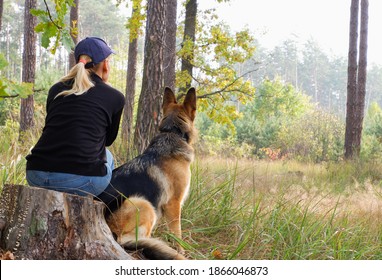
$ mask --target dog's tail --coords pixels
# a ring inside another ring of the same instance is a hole
[[[131,240],[127,241],[120,246],[124,247],[126,250],[133,251],[139,251],[146,258],[152,260],[184,260],[188,259],[174,249],[170,247],[162,241],[154,238],[143,238],[138,240]]]

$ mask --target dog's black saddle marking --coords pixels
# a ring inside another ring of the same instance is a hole
[[[110,184],[104,192],[97,197],[107,205],[106,215],[117,210],[125,199],[131,196],[139,196],[144,198],[149,201],[156,208],[158,208],[161,193],[161,189],[157,182],[156,182],[149,176],[144,168],[140,169],[135,165],[130,162],[119,167],[113,170],[112,178]]]

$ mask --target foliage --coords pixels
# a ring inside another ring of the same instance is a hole
[[[61,43],[62,43],[69,53],[74,45],[71,35],[72,34],[76,36],[78,32],[77,23],[73,21],[68,27],[65,17],[69,10],[71,6],[74,6],[74,0],[54,0],[54,7],[55,13],[53,14],[46,0],[44,0],[45,5],[45,9],[37,9],[31,10],[31,14],[39,18],[41,22],[36,26],[35,31],[42,34],[41,41],[42,46],[47,49],[51,46],[53,40],[53,45],[51,48],[51,52],[54,54]]]
[[[280,120],[274,117],[266,119],[267,120],[261,122],[257,119],[255,115],[245,111],[243,118],[235,121],[235,126],[237,130],[237,144],[239,145],[248,144],[253,146],[253,155],[262,158],[265,156],[261,149],[269,147],[276,141],[276,137],[281,125]]]
[[[313,109],[298,118],[285,123],[278,133],[276,146],[280,148],[283,154],[288,154],[289,157],[316,162],[327,161],[337,161],[341,159],[343,152],[344,123],[339,118],[332,114],[330,114],[318,109]]]
[[[256,74],[251,76],[251,80],[255,86],[260,85],[265,77],[272,79],[278,76],[284,81],[293,85],[301,91],[310,96],[312,101],[316,103],[323,109],[341,116],[345,116],[346,106],[347,61],[347,58],[330,55],[324,52],[318,42],[311,39],[305,42],[302,42],[295,39],[287,39],[276,46],[272,49],[265,49],[261,47],[261,42],[257,42],[257,50],[254,57],[246,62],[241,66],[243,70],[252,69],[253,65],[257,63],[258,67]],[[371,81],[375,86],[376,79]],[[374,98],[376,98],[376,91],[374,90]],[[376,70],[370,69],[374,72]]]
[[[373,101],[378,103],[379,106],[382,106],[382,95],[380,94],[382,91],[382,66],[373,64],[368,68],[367,82],[366,101],[366,110],[370,106]]]
[[[232,128],[232,120],[240,116],[236,113],[235,104],[240,103],[245,103],[253,98],[255,90],[248,79],[246,79],[245,74],[241,75],[237,72],[234,66],[238,63],[242,63],[253,55],[255,48],[253,44],[254,39],[249,30],[244,30],[236,32],[232,32],[229,27],[222,22],[219,22],[214,10],[208,10],[199,13],[197,22],[196,41],[194,48],[192,43],[189,39],[182,43],[182,48],[178,52],[178,56],[188,59],[194,57],[190,62],[194,68],[193,77],[191,77],[198,90],[199,101],[198,106],[199,111],[204,111],[208,112],[209,117],[217,122],[227,124]],[[187,82],[190,78],[187,72],[177,72],[176,84],[180,88],[184,88]],[[179,29],[179,37],[183,37],[182,34],[183,30]]]
[[[272,81],[267,79],[259,86],[254,100],[246,105],[242,113],[243,117],[235,121],[237,133],[237,139],[238,143],[247,143],[255,146],[257,155],[261,157],[264,155],[260,149],[271,147],[277,140],[278,133],[283,125],[287,122],[300,116],[309,109],[310,105],[307,96],[298,91],[290,84],[284,83],[278,78]]]
[[[258,87],[257,92],[253,100],[244,105],[238,104],[235,108],[236,114],[240,117],[232,122],[233,128],[228,124],[222,124],[210,118],[206,112],[199,113],[196,124],[200,133],[200,149],[205,154],[244,157],[273,158],[276,153],[283,158],[283,154],[275,149],[271,149],[277,142],[279,132],[285,125],[298,118],[311,109],[311,105],[307,96],[295,89],[292,85],[282,82],[279,78],[272,81],[268,80],[264,80],[263,84]]]
[[[301,115],[309,106],[309,98],[301,92],[297,90],[289,83],[282,82],[280,78],[277,77],[273,80],[265,79],[258,89],[256,96],[251,106],[247,106],[250,111],[257,117],[259,121],[263,122],[267,119],[274,117],[278,118],[282,117],[291,118]]]
[[[297,160],[318,162],[327,161],[337,161],[341,159],[343,152],[344,122],[334,115],[312,107],[305,95],[297,91],[289,84],[285,84],[277,79],[273,81],[266,80],[258,89],[255,99],[246,105],[241,110],[242,117],[234,121],[234,128],[233,132],[225,125],[216,124],[204,114],[198,117],[197,125],[201,135],[201,142],[204,147],[203,151],[209,150],[209,154],[217,154],[227,156],[249,157],[253,156],[257,158],[282,159],[288,158]],[[374,118],[378,124],[378,118]]]
[[[8,64],[8,67],[1,69],[1,76],[3,76],[10,80],[14,80],[16,81],[20,80],[20,74],[22,70],[22,61],[21,57],[23,44],[21,43],[23,38],[24,26],[23,24],[15,24],[15,19],[18,19],[21,23],[24,15],[24,11],[23,7],[25,0],[15,0],[13,1],[4,1],[2,19],[2,27],[0,31],[0,51],[4,56]]]
[[[196,126],[199,131],[199,139],[197,145],[197,152],[201,155],[207,155],[231,157],[237,157],[241,158],[250,157],[254,154],[253,146],[245,143],[238,145],[236,141],[236,129],[234,126],[233,130],[226,124],[222,124],[214,121],[209,118],[206,112],[201,112],[197,114],[196,122]]]
[[[373,102],[370,106],[365,118],[364,123],[364,129],[362,138],[362,142],[361,157],[365,159],[376,159],[382,157],[382,110],[378,103]]]
[[[5,98],[19,97],[24,98],[33,93],[33,84],[29,83],[18,83],[8,79],[2,75],[0,75],[0,103]],[[0,53],[0,74],[8,65],[8,63],[2,53]]]
[[[131,17],[128,18],[128,24],[127,22],[126,27],[129,31],[130,35],[130,40],[136,39],[140,36],[141,36],[143,31],[142,28],[145,18],[146,20],[146,15],[144,12],[145,10],[142,4],[142,0],[133,0],[132,3],[132,7],[133,11]]]

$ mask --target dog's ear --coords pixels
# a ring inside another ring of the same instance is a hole
[[[162,107],[164,112],[166,110],[168,106],[172,103],[177,103],[175,94],[173,92],[169,87],[166,87],[164,91],[163,102]]]
[[[196,101],[197,97],[196,96],[196,92],[195,88],[190,88],[188,91],[183,104],[189,117],[190,117],[192,121],[195,119],[196,109]]]

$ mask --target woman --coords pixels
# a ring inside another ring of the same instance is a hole
[[[97,195],[103,192],[109,184],[114,166],[112,153],[105,147],[113,143],[117,135],[121,116],[124,105],[124,97],[122,93],[107,84],[110,70],[109,57],[114,52],[102,39],[95,37],[88,37],[77,44],[74,53],[77,64],[57,83],[50,88],[47,100],[46,109],[47,113],[44,128],[40,139],[27,157],[26,176],[29,185],[80,195]]]

